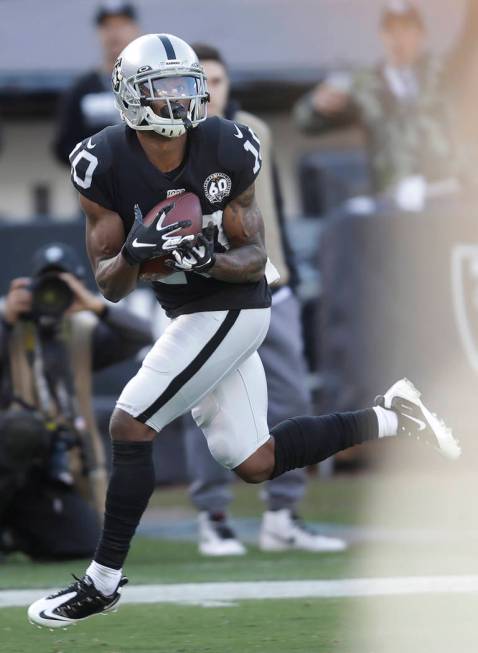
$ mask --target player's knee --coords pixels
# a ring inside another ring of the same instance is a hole
[[[239,477],[246,482],[251,483],[261,483],[270,479],[275,466],[274,447],[274,442],[272,437],[267,442],[238,466],[234,470]]]
[[[207,436],[207,441],[209,449],[213,457],[219,464],[228,469],[232,469],[234,466],[234,460],[237,459],[237,451],[233,441],[227,438],[227,435],[221,434],[215,434]]]
[[[111,439],[113,440],[128,441],[145,441],[153,439],[155,435],[154,430],[140,422],[124,411],[116,407],[112,414],[109,427]]]

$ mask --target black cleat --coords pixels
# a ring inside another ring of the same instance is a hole
[[[121,597],[121,589],[128,581],[125,576],[121,579],[113,595],[106,596],[96,589],[91,579],[88,575],[78,578],[73,575],[76,581],[63,590],[36,601],[28,608],[28,619],[33,625],[49,627],[51,629],[67,627],[96,614],[107,613],[115,608]]]

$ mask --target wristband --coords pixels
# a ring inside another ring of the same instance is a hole
[[[137,261],[133,258],[128,250],[124,244],[120,251],[121,254],[129,266],[132,267],[139,265],[139,262]]]

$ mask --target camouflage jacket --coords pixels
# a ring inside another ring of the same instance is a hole
[[[419,90],[416,100],[400,101],[390,90],[381,65],[351,73],[350,104],[342,114],[331,117],[319,114],[312,105],[312,92],[300,99],[295,108],[295,117],[300,128],[312,132],[321,132],[346,125],[358,120],[366,130],[372,174],[376,191],[383,191],[408,176],[420,174],[430,181],[454,177],[454,157],[449,128],[448,110],[442,86],[444,70],[441,58],[426,55],[415,68]]]

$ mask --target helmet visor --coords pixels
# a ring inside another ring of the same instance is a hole
[[[190,76],[172,76],[168,77],[150,78],[138,83],[138,88],[141,98],[145,100],[172,99],[190,99],[198,96],[198,89],[197,78]]]

